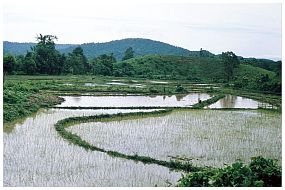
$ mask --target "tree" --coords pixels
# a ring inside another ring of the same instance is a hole
[[[123,61],[129,59],[133,58],[134,56],[134,49],[133,51],[132,47],[128,47],[130,48],[127,48],[124,54],[124,57],[122,59]]]
[[[113,63],[117,62],[113,54],[107,55],[108,54],[103,54],[99,56],[94,60],[92,62],[92,73],[95,75],[113,75]]]
[[[38,34],[40,35],[36,37],[36,38],[38,42],[38,44],[45,45],[54,45],[54,41],[57,40],[57,36],[51,35],[45,35],[43,36],[42,34]]]
[[[89,72],[91,68],[85,55],[84,56],[84,52],[83,49],[79,46],[75,48],[72,53],[77,57],[79,57],[80,61],[79,65],[80,64],[83,65],[83,70],[84,68],[83,72],[85,73]]]
[[[280,77],[281,80],[282,66],[282,62],[281,61],[277,61],[277,69],[276,74],[279,78]]]
[[[10,55],[6,55],[8,56],[4,56],[3,65],[3,67],[4,75],[9,74],[12,72],[16,62],[14,56]]]
[[[83,49],[79,46],[72,51],[72,53],[69,53],[66,60],[64,64],[64,68],[63,69],[65,73],[80,74],[84,74],[90,72],[91,69],[87,59],[85,55],[84,54]]]
[[[237,56],[232,52],[223,52],[222,55],[222,61],[224,66],[224,70],[227,82],[229,82],[233,77],[234,73],[234,69],[238,67],[240,63]]]
[[[113,71],[113,75],[118,77],[119,76],[133,76],[135,73],[133,66],[131,64],[124,62],[120,62],[122,63],[115,64],[114,67]]]
[[[40,35],[36,37],[38,42],[36,46],[32,48],[32,50],[34,54],[34,58],[38,72],[44,74],[60,74],[61,71],[63,66],[61,54],[55,49],[55,45],[54,40],[57,40],[57,37],[52,35],[44,35],[40,34]]]
[[[36,64],[33,58],[33,54],[30,52],[28,52],[25,57],[23,63],[23,69],[26,74],[32,75],[36,73],[37,71]]]

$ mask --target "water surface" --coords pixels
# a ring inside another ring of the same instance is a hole
[[[243,97],[232,95],[226,95],[226,96],[215,103],[210,105],[204,108],[247,108],[256,109],[260,107],[264,108],[268,107],[272,107],[271,105],[266,103],[262,103],[258,101],[251,99]]]
[[[210,98],[211,96],[209,94],[201,93],[194,93],[185,95],[155,96],[98,96],[62,96],[65,101],[57,107],[71,107],[69,106],[82,107],[153,107],[183,107],[190,106],[197,103],[200,99],[202,101]]]

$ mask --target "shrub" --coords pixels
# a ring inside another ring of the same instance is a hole
[[[185,88],[180,84],[179,83],[176,87],[176,90],[174,91],[179,92],[187,92]]]
[[[187,174],[188,175],[182,177],[179,181],[178,186],[183,187],[191,186],[196,187],[245,187],[256,187],[263,186],[270,187],[274,186],[278,187],[281,186],[281,168],[276,162],[276,160],[263,158],[264,157],[253,157],[249,165],[245,165],[239,161],[231,165],[221,169],[210,168],[206,168],[200,171]]]

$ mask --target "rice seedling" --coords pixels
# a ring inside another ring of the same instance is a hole
[[[90,144],[95,146],[129,155],[138,154],[165,161],[169,160],[169,156],[173,157],[179,155],[192,159],[191,161],[194,165],[222,167],[225,164],[230,164],[239,159],[247,163],[251,157],[263,155],[263,156],[281,160],[281,115],[275,112],[253,111],[248,110],[230,111],[206,110],[181,110],[162,117],[149,118],[113,121],[111,120],[107,123],[102,120],[100,122],[79,124],[73,125],[66,130],[79,136]]]
[[[111,114],[121,112],[136,112],[144,110],[63,110],[52,109],[41,112],[33,118],[27,118],[23,124],[17,124],[13,132],[8,134],[4,133],[3,181],[4,186],[156,186],[167,186],[166,179],[174,184],[181,176],[180,172],[171,171],[167,168],[155,165],[145,165],[140,162],[136,163],[123,159],[114,158],[102,153],[87,151],[78,146],[71,145],[65,140],[60,137],[54,128],[54,124],[58,121],[69,117],[93,115],[107,113]]]

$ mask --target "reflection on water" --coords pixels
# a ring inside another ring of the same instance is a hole
[[[109,82],[105,84],[109,85],[127,85],[129,84],[118,82]]]
[[[178,95],[174,95],[176,96],[176,100],[179,101],[181,101],[185,96],[186,98],[187,94],[176,94]],[[199,95],[198,94],[198,96],[199,96]]]
[[[168,84],[170,82],[164,81],[149,81],[150,83],[157,84]]]
[[[126,86],[138,88],[145,88],[145,85],[139,84],[130,84],[118,82],[109,82],[105,84],[89,83],[84,83],[84,86],[92,87],[101,86],[109,87],[111,85],[117,85]]]
[[[77,96],[75,100],[73,96],[61,96],[66,100],[61,104],[57,106],[59,107],[77,106],[84,107],[153,107],[181,107],[190,106],[199,102],[199,100],[205,100],[211,97],[209,94],[201,93],[191,93],[193,94],[182,95],[160,96],[150,95],[152,96]]]
[[[256,109],[259,107],[266,107],[270,106],[270,105],[266,103],[262,103],[254,100],[252,99],[242,97],[233,95],[226,95],[226,96],[215,103],[211,105],[206,107],[207,108],[249,108]]]
[[[107,87],[110,85],[103,84],[89,83],[85,83],[84,86],[90,86],[88,87],[99,86],[107,86]]]

